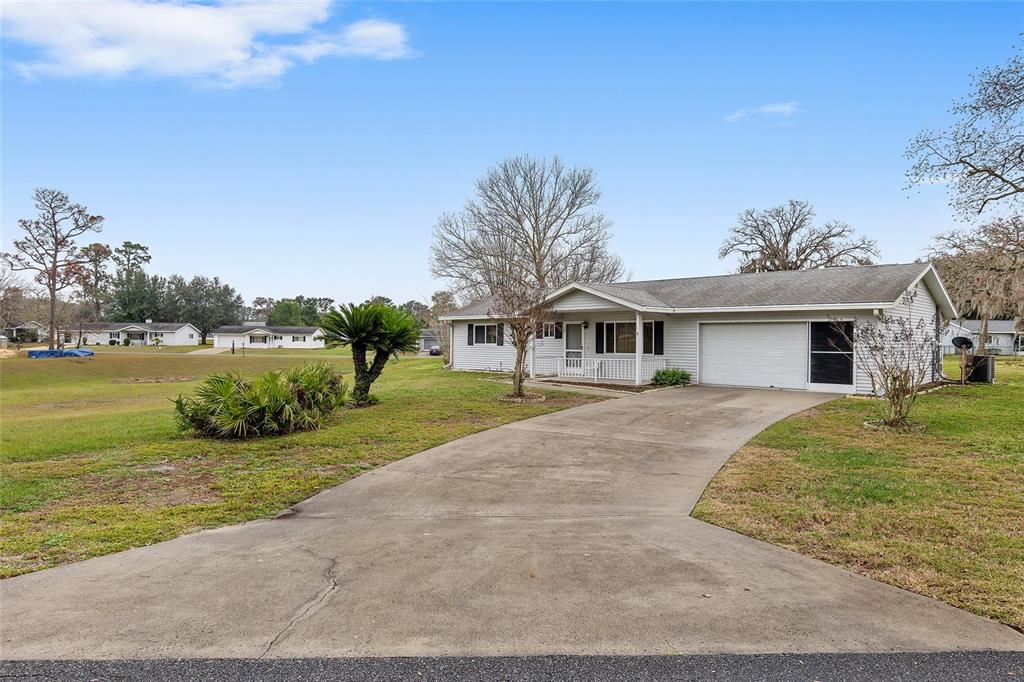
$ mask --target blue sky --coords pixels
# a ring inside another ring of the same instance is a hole
[[[47,17],[5,8],[2,95],[2,224],[4,249],[17,232],[16,219],[32,216],[31,189],[40,185],[59,187],[108,219],[100,240],[114,244],[129,239],[151,246],[153,272],[218,275],[246,296],[324,295],[357,302],[372,294],[423,299],[440,286],[427,272],[431,229],[438,214],[461,207],[477,177],[492,163],[512,154],[559,155],[569,164],[593,166],[604,194],[600,208],[615,222],[613,245],[637,280],[729,272],[735,264],[717,259],[717,249],[738,212],[799,198],[814,202],[821,219],[841,218],[880,243],[884,263],[920,258],[932,234],[955,226],[941,185],[906,191],[904,147],[919,127],[943,125],[953,99],[966,95],[973,70],[1007,60],[1024,24],[1022,4],[821,4],[401,3],[332,5],[323,1],[272,7],[271,16],[201,23],[201,45],[173,20],[132,23],[113,16],[121,49],[100,51],[90,44],[56,44],[84,22],[96,32],[95,15]]]

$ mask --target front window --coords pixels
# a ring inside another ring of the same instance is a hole
[[[474,340],[475,344],[497,344],[497,324],[488,324],[486,325],[476,325],[474,328]]]
[[[604,322],[605,327],[604,340],[604,353],[626,353],[633,354],[636,350],[636,326],[634,322]],[[643,322],[643,354],[654,354],[654,322]]]
[[[542,338],[556,338],[557,333],[556,330],[556,323],[545,323],[543,326]]]
[[[267,340],[267,336],[258,336],[250,335],[249,340],[250,344],[266,344]]]
[[[109,338],[112,339],[119,339],[120,337],[120,333],[118,332],[109,332]]]
[[[306,340],[306,336],[292,336],[292,342],[305,342]]]

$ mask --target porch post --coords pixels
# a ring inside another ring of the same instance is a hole
[[[641,312],[637,311],[635,317],[636,332],[635,337],[635,385],[639,385],[641,381],[643,343],[643,325]]]

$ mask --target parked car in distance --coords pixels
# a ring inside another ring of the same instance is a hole
[[[430,347],[429,352],[430,356],[438,356],[442,355],[442,352],[440,346],[435,345]]]

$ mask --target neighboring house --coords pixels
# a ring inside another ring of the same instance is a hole
[[[324,348],[323,331],[317,327],[279,326],[259,326],[243,324],[234,326],[223,326],[213,330],[213,346],[219,348],[288,348],[301,349]]]
[[[1024,331],[1018,330],[1012,320],[990,320],[987,325],[986,344],[987,353],[1010,355],[1017,351],[1024,352]],[[961,319],[950,322],[943,339],[944,353],[953,354],[960,352],[952,345],[952,339],[956,337],[966,337],[971,339],[976,349],[978,345],[981,321],[977,319]]]
[[[12,341],[19,340],[23,342],[34,342],[48,339],[48,326],[39,323],[35,321],[28,321],[26,322],[12,322],[9,326],[2,328],[2,334]]]
[[[926,263],[914,263],[701,277],[606,284],[569,284],[549,293],[546,300],[552,316],[528,348],[527,364],[531,375],[648,382],[657,368],[676,367],[690,371],[695,382],[715,385],[813,390],[843,393],[872,393],[871,381],[858,362],[858,349],[839,353],[829,340],[837,336],[832,322],[871,319],[880,311],[908,315],[906,304],[901,302],[906,292],[917,291],[910,314],[916,319],[932,320],[937,312],[946,319],[956,316],[955,308],[934,267]],[[514,350],[501,323],[488,318],[487,302],[471,305],[442,318],[452,322],[452,365],[454,369],[508,371],[514,369]],[[935,351],[930,379],[940,372]]]
[[[440,345],[438,337],[434,330],[429,328],[425,328],[420,332],[419,345],[420,350],[428,350],[432,347]]]
[[[153,322],[148,320],[144,322],[89,323],[83,326],[81,334],[83,345],[123,345],[126,338],[130,345],[200,345],[201,331],[189,322]],[[79,332],[76,328],[65,332],[65,344],[76,342]]]

